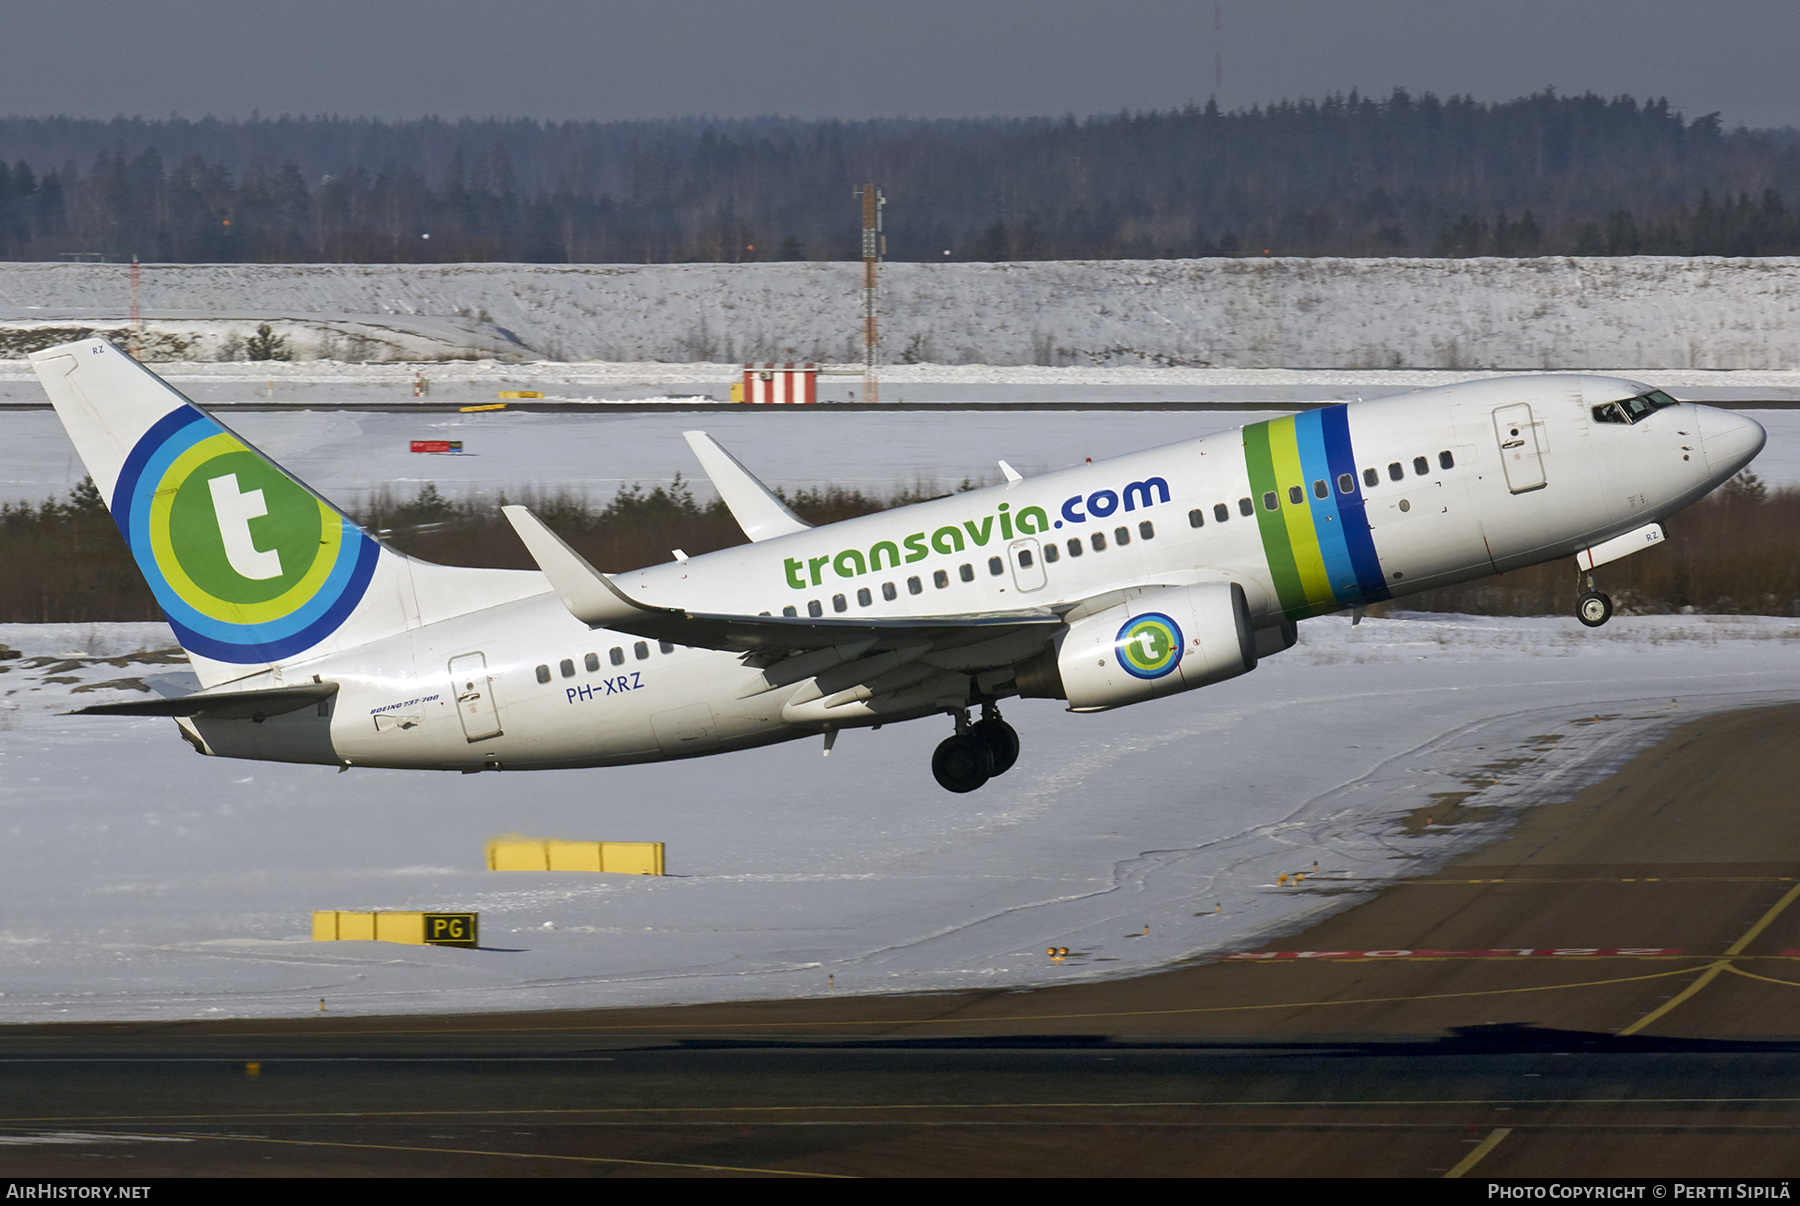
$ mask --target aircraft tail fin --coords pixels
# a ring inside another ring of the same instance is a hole
[[[535,574],[429,566],[386,549],[345,514],[141,365],[104,340],[95,339],[32,353],[33,367],[199,678],[208,687],[246,677],[260,670],[397,633],[427,620],[542,591]]]

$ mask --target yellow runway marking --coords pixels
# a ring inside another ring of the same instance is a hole
[[[748,1173],[782,1176],[842,1179],[842,1174],[818,1173],[751,1167],[743,1167],[605,1157],[528,1153],[474,1149],[456,1149],[399,1145],[280,1139],[236,1135],[184,1134],[178,1137],[194,1140],[214,1140],[312,1147],[321,1147],[437,1154],[453,1154],[533,1160],[544,1160],[722,1172],[743,1174]]]
[[[1724,956],[1708,965],[1691,985],[1665,1003],[1619,1032],[1621,1037],[1635,1034],[1664,1016],[1697,994],[1722,972],[1730,968],[1732,961],[1800,895],[1800,884],[1796,884],[1726,951]]]
[[[1489,1133],[1465,1158],[1444,1174],[1444,1179],[1460,1179],[1493,1150],[1512,1132],[1510,1128],[1497,1128]]]
[[[1747,971],[1737,966],[1735,962],[1727,969],[1735,974],[1751,979],[1779,985],[1800,988],[1800,982],[1792,981],[1761,975]]]

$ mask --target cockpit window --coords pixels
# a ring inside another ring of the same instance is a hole
[[[1635,424],[1659,409],[1680,404],[1676,400],[1659,390],[1653,390],[1646,394],[1591,408],[1594,422],[1624,424]]]

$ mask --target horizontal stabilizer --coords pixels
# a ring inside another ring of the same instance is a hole
[[[210,719],[245,719],[256,720],[300,710],[332,698],[340,690],[336,682],[319,682],[247,691],[200,692],[178,697],[89,706],[70,713],[77,715],[187,717],[200,716]]]
[[[702,467],[744,533],[753,543],[809,530],[811,526],[797,516],[771,491],[734,457],[703,431],[690,431],[683,434]]]

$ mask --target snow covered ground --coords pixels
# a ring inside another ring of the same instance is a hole
[[[1269,259],[896,264],[884,268],[881,318],[888,359],[952,364],[1129,365],[1299,369],[1651,367],[1673,369],[1794,369],[1800,360],[1800,258],[1657,257],[1502,259]],[[381,343],[347,359],[429,356],[519,348],[552,361],[860,360],[859,263],[764,263],[739,265],[149,265],[142,272],[141,306],[151,332],[190,342],[185,356],[214,360],[231,333],[241,340],[265,319],[310,357],[361,337]],[[129,268],[123,264],[0,264],[0,328],[122,320],[130,313]],[[0,330],[0,347],[26,345]]]
[[[1592,782],[1677,723],[1709,711],[1800,698],[1800,621],[1751,617],[1628,617],[1591,632],[1564,618],[1413,617],[1305,622],[1301,644],[1241,680],[1100,716],[1073,716],[1042,700],[1010,705],[1026,749],[1015,770],[969,797],[938,790],[926,763],[945,726],[928,721],[844,734],[827,760],[813,740],[711,759],[610,770],[469,776],[283,766],[198,758],[168,721],[63,717],[69,706],[134,696],[132,678],[169,669],[161,625],[0,626],[0,640],[21,653],[0,661],[0,1021],[293,1015],[327,1008],[346,1013],[523,1009],[1034,984],[1137,973],[1183,959],[1257,947],[1397,875],[1422,871],[1500,830],[1517,810]],[[668,877],[485,872],[482,842],[502,833],[667,842]],[[309,941],[309,912],[317,908],[479,910],[482,951]],[[1614,934],[1556,932],[1543,944],[1616,946]],[[1321,870],[1300,889],[1277,887],[1277,875],[1313,867]],[[1067,945],[1076,956],[1054,966],[1042,952]]]

